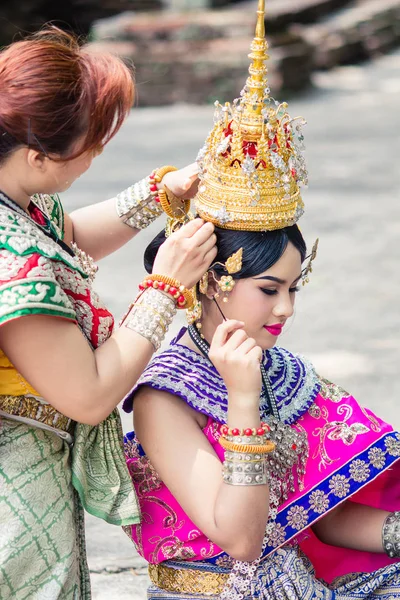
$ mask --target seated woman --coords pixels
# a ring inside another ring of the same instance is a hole
[[[318,376],[310,362],[274,345],[293,310],[298,285],[309,276],[311,262],[305,268],[306,245],[296,223],[303,210],[297,183],[307,176],[298,146],[302,140],[284,105],[277,106],[269,97],[263,64],[266,48],[263,29],[263,2],[260,2],[257,32],[252,48],[253,64],[241,100],[223,110],[200,155],[200,186],[195,201],[198,215],[216,225],[218,256],[198,287],[199,300],[189,325],[147,368],[133,392],[125,399],[125,411],[135,407],[135,432],[125,437],[127,461],[140,502],[142,523],[126,528],[141,555],[150,563],[149,572],[153,583],[148,598],[197,598],[348,599],[400,598],[400,547],[397,536],[400,531],[400,514],[391,512],[400,506],[398,467],[400,439],[391,427],[362,407],[344,390]],[[145,257],[146,269],[151,272],[155,254],[164,237],[162,233],[148,248]]]

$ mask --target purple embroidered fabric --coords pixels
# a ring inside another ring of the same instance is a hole
[[[186,330],[183,328],[167,349],[154,357],[131,392],[126,397],[123,404],[124,411],[132,412],[134,394],[140,386],[146,385],[155,389],[169,392],[181,398],[196,410],[222,423],[226,422],[227,404],[227,391],[224,383],[211,361],[179,343]],[[294,423],[301,415],[305,413],[314,401],[320,389],[319,379],[311,363],[306,359],[279,347],[274,347],[264,353],[263,363],[269,377],[275,396],[281,420],[288,424]],[[261,418],[266,419],[269,413],[269,407],[262,393],[260,400]]]

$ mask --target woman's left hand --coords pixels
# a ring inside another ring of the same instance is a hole
[[[192,198],[197,193],[198,183],[198,167],[197,163],[193,163],[185,167],[176,171],[168,172],[163,178],[159,185],[161,188],[165,185],[174,195],[180,198],[188,199]]]

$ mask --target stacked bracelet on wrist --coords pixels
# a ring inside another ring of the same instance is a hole
[[[266,463],[266,455],[270,454],[275,448],[275,444],[267,438],[269,428],[267,424],[262,423],[259,428],[231,429],[225,425],[221,427],[221,436],[219,440],[220,445],[226,450],[223,466],[223,482],[233,485],[265,485],[268,481],[268,475]]]
[[[382,540],[383,548],[386,554],[391,558],[400,558],[400,512],[396,511],[387,516],[384,523],[382,530]]]
[[[173,298],[153,288],[148,288],[146,291],[142,292],[130,307],[128,312],[121,324],[139,334],[151,342],[156,350],[158,350],[162,342],[176,312],[176,304]]]
[[[176,303],[178,309],[190,309],[194,303],[194,296],[192,291],[187,289],[185,286],[181,285],[179,281],[173,278],[161,275],[152,274],[147,276],[139,286],[140,291],[150,288],[157,289],[172,297]]]
[[[163,208],[160,204],[160,199],[157,185],[162,179],[166,173],[177,170],[171,166],[166,166],[154,171],[151,175],[136,183],[117,195],[116,200],[116,208],[118,216],[125,223],[132,228],[139,229],[144,229],[163,213]]]

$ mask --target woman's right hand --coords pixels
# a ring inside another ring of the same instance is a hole
[[[217,255],[216,240],[213,223],[204,223],[203,219],[196,218],[185,225],[166,239],[159,249],[154,262],[153,273],[167,276],[175,278],[188,289],[193,288],[210,266]]]
[[[249,407],[259,402],[262,381],[261,380],[260,362],[262,357],[262,349],[257,345],[255,340],[247,335],[244,329],[244,323],[234,320],[227,320],[217,327],[210,348],[209,357],[224,380],[230,400]]]

